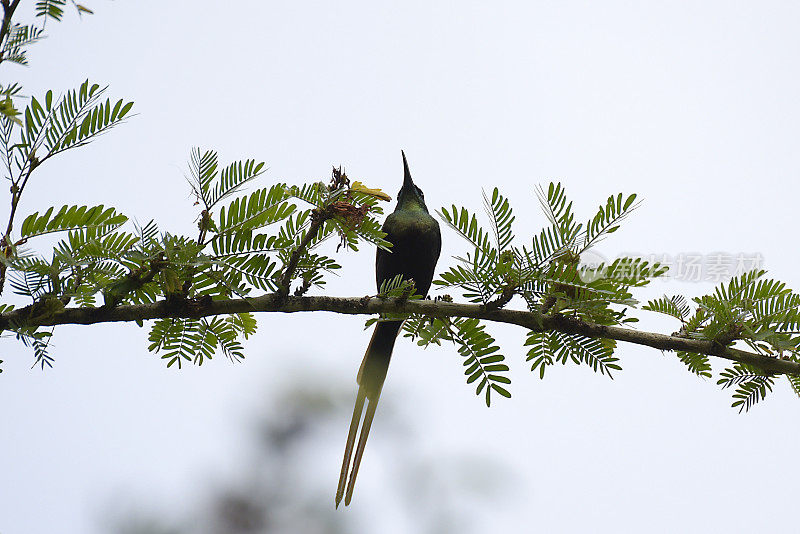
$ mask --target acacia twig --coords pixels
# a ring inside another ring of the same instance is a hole
[[[635,330],[614,326],[605,326],[562,315],[544,315],[538,312],[504,309],[488,309],[479,305],[427,300],[412,300],[374,297],[354,298],[322,296],[295,296],[274,293],[246,299],[208,300],[190,307],[177,308],[164,300],[140,305],[124,305],[112,308],[67,308],[42,318],[40,322],[30,322],[29,308],[21,308],[0,315],[0,329],[19,328],[27,326],[51,326],[65,324],[87,325],[100,323],[141,321],[169,317],[199,317],[250,312],[280,312],[284,313],[322,311],[345,314],[369,315],[382,313],[405,314],[420,314],[433,317],[465,317],[516,325],[534,331],[552,330],[594,338],[612,339],[650,347],[664,351],[681,351],[697,353],[752,365],[770,373],[800,375],[800,363],[723,346],[715,342]]]
[[[291,255],[279,284],[278,294],[282,296],[288,295],[292,279],[297,268],[298,263],[310,243],[316,236],[319,230],[324,223],[330,216],[326,210],[315,210],[312,214],[312,221],[306,234]]]

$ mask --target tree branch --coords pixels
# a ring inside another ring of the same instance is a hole
[[[374,297],[352,298],[321,296],[295,296],[274,293],[252,298],[223,300],[204,300],[162,301],[140,305],[125,305],[112,308],[67,308],[45,317],[38,317],[32,322],[30,306],[0,314],[0,329],[69,324],[85,325],[110,322],[124,322],[172,317],[198,318],[208,316],[249,312],[284,312],[323,311],[346,314],[415,313],[435,317],[468,317],[520,326],[533,331],[554,330],[569,334],[579,334],[587,337],[612,339],[650,347],[661,350],[693,352],[753,365],[771,373],[800,375],[800,363],[723,346],[714,342],[595,324],[564,315],[544,315],[538,312],[503,309],[488,309],[479,305],[452,303],[439,301],[392,299]]]
[[[11,2],[8,0],[2,0],[1,4],[3,8],[4,14],[0,28],[0,47],[4,45],[10,29],[11,20],[20,0],[15,0]],[[4,59],[4,53],[3,48],[0,48],[0,64]]]
[[[7,228],[0,241],[0,253],[7,258],[11,252],[10,233],[12,229],[14,217],[22,190],[27,180],[27,176],[23,183],[22,188],[18,187],[19,179],[14,180],[12,175],[8,175],[12,182],[11,193],[12,191],[11,208]],[[15,0],[12,2],[8,0],[2,0],[0,3],[2,5],[4,14],[0,28],[0,63],[4,62],[4,50],[7,39],[8,41],[12,18],[20,0]],[[5,263],[0,263],[0,293],[2,295],[7,267]],[[28,171],[28,177],[33,169],[33,164]]]
[[[330,216],[327,211],[318,209],[312,212],[312,221],[306,234],[292,254],[281,279],[279,287],[279,293],[284,296],[289,294],[291,283],[294,276],[299,260],[306,250],[313,239],[316,238],[318,232],[322,225]]]

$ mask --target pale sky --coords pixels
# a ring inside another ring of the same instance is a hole
[[[621,253],[708,257],[714,253],[759,255],[772,275],[800,289],[797,248],[792,240],[798,191],[800,5],[793,2],[696,1],[676,2],[244,2],[91,0],[95,15],[48,25],[49,38],[30,50],[31,67],[2,66],[3,81],[21,80],[28,95],[73,88],[86,78],[110,86],[109,95],[135,100],[135,117],[95,143],[50,161],[38,171],[21,207],[23,214],[62,204],[111,204],[142,223],[154,217],[165,231],[194,233],[196,212],[185,178],[190,147],[216,148],[223,161],[251,157],[267,162],[263,184],[328,179],[331,165],[343,164],[352,178],[395,194],[402,180],[401,148],[430,208],[454,204],[482,210],[481,190],[496,186],[513,201],[519,245],[545,223],[533,187],[561,180],[584,220],[611,194],[637,192],[646,202],[597,252],[611,259]],[[514,473],[502,498],[462,507],[475,531],[608,532],[785,532],[795,530],[799,400],[782,379],[767,400],[742,416],[730,407],[730,393],[688,373],[674,355],[627,344],[618,349],[623,369],[613,381],[586,368],[556,366],[542,381],[527,370],[523,330],[490,325],[512,368],[512,400],[497,399],[490,410],[464,381],[461,358],[451,346],[424,351],[403,339],[396,348],[384,394],[411,423],[420,456],[445,459],[459,454],[484,456]],[[202,494],[211,477],[237,469],[236,441],[269,392],[291,379],[324,377],[354,391],[356,372],[370,335],[362,329],[364,318],[319,313],[287,316],[261,314],[259,335],[247,343],[247,360],[237,366],[220,356],[201,368],[169,369],[147,349],[146,331],[131,325],[57,327],[53,344],[54,370],[31,370],[32,353],[6,338],[0,387],[0,533],[102,533],[102,510],[115,498],[159,505]],[[404,532],[391,499],[398,491],[392,469],[404,468],[386,441],[403,439],[382,429],[379,409],[350,511],[370,519],[368,532]],[[374,293],[374,248],[366,246],[360,252],[337,255],[344,268],[327,288],[331,295],[358,296]],[[332,506],[349,416],[327,433],[313,460],[313,475],[329,486]],[[636,295],[645,300],[664,293],[697,296],[713,287],[712,281],[669,280]],[[445,229],[440,272],[466,250],[464,241]],[[639,327],[669,333],[677,326],[641,311]]]

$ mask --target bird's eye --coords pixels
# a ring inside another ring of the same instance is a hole
[[[424,198],[424,194],[422,190],[417,187],[415,187],[417,192],[420,196],[420,197]]]

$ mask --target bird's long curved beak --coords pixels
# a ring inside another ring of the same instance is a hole
[[[414,185],[409,169],[408,165],[404,151],[401,150],[403,160],[404,170],[404,177],[403,188],[410,187]]]

